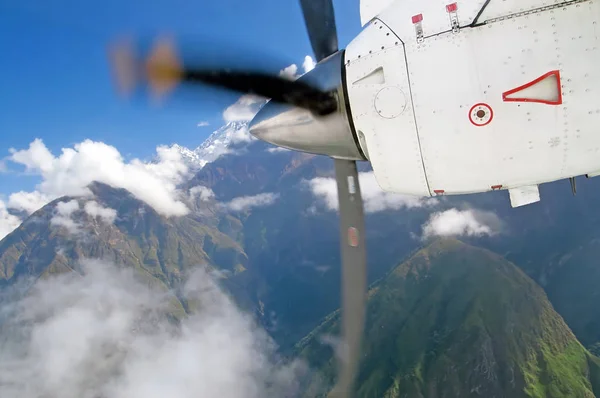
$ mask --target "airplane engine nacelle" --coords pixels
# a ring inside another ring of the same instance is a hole
[[[397,0],[392,3],[384,2],[385,7],[347,47],[344,59],[348,97],[353,122],[363,151],[371,162],[378,182],[384,190],[418,195],[463,194],[502,189],[509,189],[513,207],[539,200],[538,184],[586,174],[592,176],[600,174],[600,88],[600,44],[596,34],[596,21],[600,15],[600,1],[554,2],[551,6],[540,0],[500,0],[448,3]]]
[[[371,163],[377,180],[382,189],[389,191],[428,197],[430,193],[425,172],[415,118],[403,45],[399,38],[381,22],[377,21],[365,28],[357,38],[349,44],[345,52],[346,82],[349,101],[355,130],[365,154]]]

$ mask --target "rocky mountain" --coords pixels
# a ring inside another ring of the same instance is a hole
[[[52,274],[74,271],[80,272],[81,259],[102,259],[123,267],[132,267],[148,277],[149,283],[159,285],[166,289],[174,289],[183,283],[188,272],[199,265],[205,265],[223,273],[234,283],[236,275],[243,272],[248,264],[248,258],[243,249],[237,242],[216,228],[217,218],[209,212],[176,218],[166,218],[125,190],[97,183],[89,187],[93,194],[91,197],[65,197],[55,200],[33,214],[18,228],[0,242],[0,282],[8,285],[22,277],[44,278]],[[233,289],[242,302],[243,291]]]
[[[370,291],[362,362],[357,383],[357,396],[364,397],[524,397],[595,397],[600,391],[600,362],[581,345],[560,316],[555,312],[542,289],[514,265],[494,253],[467,245],[454,239],[435,241],[397,267]],[[338,314],[334,313],[297,347],[321,372],[317,381],[331,385],[334,373],[331,347],[320,342],[318,336],[338,334]]]
[[[278,194],[277,200],[267,207],[259,207],[246,212],[237,212],[233,215],[242,223],[242,234],[237,236],[249,259],[249,268],[253,270],[256,291],[265,315],[265,325],[283,348],[289,348],[313,328],[319,320],[339,306],[340,255],[339,250],[338,212],[327,210],[314,195],[308,182],[316,178],[333,178],[333,162],[329,158],[294,152],[268,152],[269,146],[256,141],[241,155],[227,155],[207,165],[190,181],[189,186],[203,186],[211,188],[217,201],[227,202],[237,197],[256,195],[269,192]],[[401,207],[396,210],[370,213],[367,218],[367,239],[369,246],[369,273],[371,281],[380,278],[400,259],[404,257],[422,243],[410,235],[426,221],[430,209]],[[370,166],[363,162],[361,169],[368,172]]]

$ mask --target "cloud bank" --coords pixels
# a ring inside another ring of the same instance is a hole
[[[468,210],[459,210],[454,208],[445,211],[433,213],[422,228],[424,239],[435,236],[440,236],[444,237],[453,236],[469,236],[473,237],[490,236],[497,234],[500,230],[501,222],[497,216],[493,213],[470,209]]]
[[[237,102],[226,108],[223,114],[223,118],[227,123],[236,122],[248,122],[257,114],[261,107],[266,101],[263,97],[247,94],[249,95],[243,95]]]
[[[302,74],[298,74],[299,68],[296,64],[291,64],[280,71],[280,76],[286,77],[292,80],[299,78]],[[306,55],[302,64],[303,73],[307,73],[314,69],[316,64],[314,60],[310,57],[312,56]]]
[[[38,191],[29,192],[21,191],[10,195],[8,203],[8,207],[15,210],[24,211],[28,214],[31,214],[39,209],[52,200],[51,197]]]
[[[298,76],[297,74],[298,70],[298,66],[295,64],[293,64],[288,66],[280,71],[280,76],[286,77],[287,78],[291,80],[295,80]]]
[[[311,56],[307,55],[304,60],[303,64],[303,68],[305,73],[309,72],[314,69],[314,68],[316,64],[314,60],[313,60]]]
[[[77,233],[79,229],[79,225],[72,218],[73,213],[81,209],[77,200],[72,200],[67,202],[60,202],[56,204],[54,216],[50,220],[50,224],[54,226],[63,227],[71,233]]]
[[[157,163],[145,163],[137,159],[126,162],[117,149],[104,143],[86,140],[70,148],[63,148],[60,156],[55,156],[50,152],[41,139],[35,139],[26,150],[11,150],[10,161],[24,166],[27,172],[41,177],[42,181],[34,192],[19,192],[11,195],[8,202],[9,207],[31,213],[49,201],[65,195],[74,196],[82,196],[91,194],[87,187],[94,180],[114,187],[127,189],[137,198],[145,202],[161,214],[168,216],[180,216],[188,213],[188,209],[179,199],[179,193],[176,187],[187,175],[188,169],[177,150],[162,146],[157,147]]]
[[[183,319],[179,326],[167,321],[165,314],[174,308],[174,297],[166,292],[161,293],[151,289],[129,269],[120,269],[112,265],[96,261],[82,262],[83,276],[75,273],[64,274],[37,282],[26,297],[15,300],[1,300],[0,312],[5,318],[0,336],[0,385],[5,397],[33,398],[44,397],[79,398],[194,398],[198,397],[251,398],[294,396],[298,393],[297,379],[306,370],[298,361],[287,365],[276,364],[274,344],[263,330],[256,326],[250,316],[241,312],[203,269],[196,270],[183,290],[186,296],[198,304],[195,313]]]
[[[21,224],[21,220],[17,217],[9,213],[6,204],[0,200],[0,240],[1,240],[15,229]]]
[[[292,151],[286,148],[280,147],[270,147],[272,148],[267,148],[266,151],[270,153],[276,153],[288,152]]]
[[[88,201],[84,206],[85,212],[90,216],[95,219],[99,219],[103,222],[107,224],[113,224],[117,216],[117,211],[113,209],[104,207],[95,201]]]
[[[207,201],[215,197],[215,195],[213,191],[209,188],[204,186],[195,186],[189,190],[191,199],[194,200],[199,197],[201,201]]]
[[[418,197],[398,194],[386,192],[381,189],[376,180],[373,172],[359,173],[359,180],[366,213],[374,213],[389,210],[398,210],[404,208],[413,208],[430,207],[440,203],[437,199]],[[334,178],[318,177],[308,181],[308,184],[314,196],[320,199],[328,210],[338,210],[337,184]]]
[[[234,122],[247,122],[253,119],[260,109],[266,102],[267,100],[261,96],[251,95],[243,95],[238,101],[227,108],[226,109],[223,114],[223,118],[227,123]],[[296,64],[292,64],[280,70],[280,75],[289,78],[290,80],[294,80],[301,76],[298,73],[299,69]],[[315,68],[315,62],[308,54],[304,59],[302,66],[304,73],[308,72]]]
[[[239,197],[235,198],[229,202],[223,204],[223,206],[232,211],[238,212],[247,210],[251,208],[258,207],[263,207],[271,205],[278,199],[279,195],[274,193],[265,193],[252,196],[247,196]]]

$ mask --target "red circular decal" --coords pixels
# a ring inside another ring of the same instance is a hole
[[[486,126],[492,121],[494,114],[492,108],[488,105],[484,103],[478,103],[471,108],[469,112],[469,119],[472,124],[478,127]]]

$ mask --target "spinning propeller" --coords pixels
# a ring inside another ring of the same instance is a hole
[[[136,58],[131,46],[119,45],[111,53],[119,86],[125,91],[131,91],[140,83],[147,83],[152,92],[160,96],[180,84],[201,83],[270,99],[250,123],[250,132],[259,139],[290,149],[331,156],[334,160],[339,202],[342,269],[342,343],[340,347],[338,382],[329,396],[336,397],[348,397],[352,395],[355,376],[357,372],[365,317],[366,283],[366,257],[363,204],[355,160],[366,160],[353,125],[347,100],[344,70],[344,52],[339,50],[332,0],[300,0],[308,33],[317,62],[315,69],[294,81],[281,77],[258,72],[195,68],[180,61],[171,42],[165,40],[158,42],[149,56],[142,60]]]

